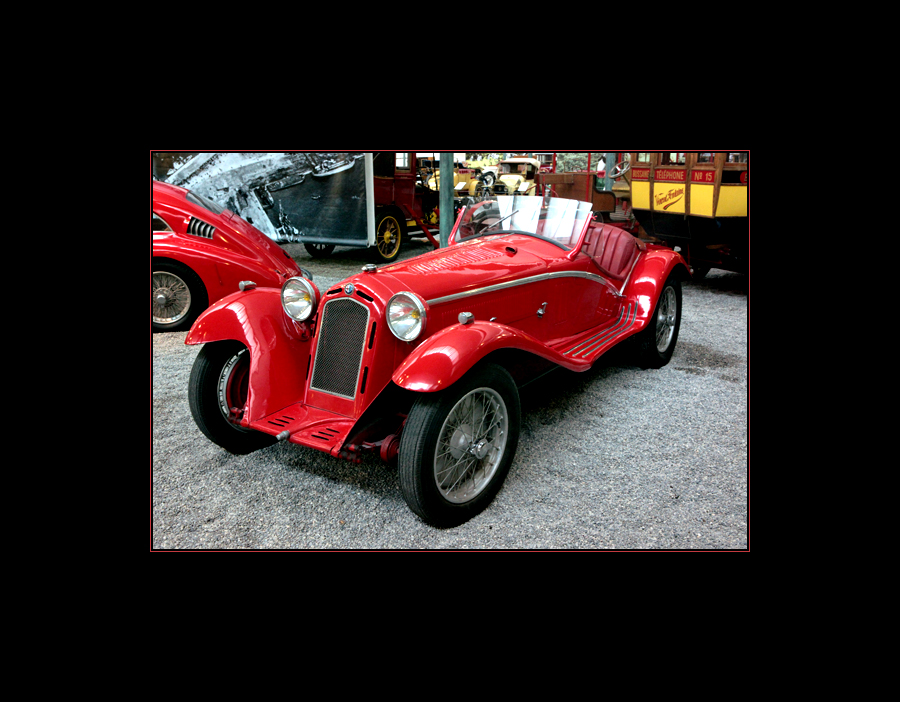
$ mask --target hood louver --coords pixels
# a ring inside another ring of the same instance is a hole
[[[192,217],[188,227],[187,233],[196,236],[212,240],[215,227],[196,218]]]

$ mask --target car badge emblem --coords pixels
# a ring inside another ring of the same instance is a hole
[[[347,284],[344,288],[344,292],[349,295],[351,295],[354,291],[354,286],[351,284]]]

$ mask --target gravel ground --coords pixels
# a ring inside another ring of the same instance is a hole
[[[749,550],[748,421],[748,278],[714,269],[706,279],[684,285],[684,315],[673,361],[660,370],[639,370],[622,352],[611,352],[586,374],[557,370],[522,391],[523,422],[517,455],[502,490],[486,511],[455,529],[436,529],[422,522],[404,503],[395,469],[368,455],[358,465],[284,442],[246,456],[232,456],[209,441],[194,425],[187,402],[188,377],[199,348],[184,345],[185,333],[152,334],[151,550]],[[328,261],[312,260],[300,244],[284,247],[313,274],[321,290],[356,272],[368,259],[360,249],[338,249]],[[430,243],[414,240],[403,257],[430,251]]]

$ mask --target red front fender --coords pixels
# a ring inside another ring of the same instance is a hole
[[[503,349],[517,349],[531,353],[573,370],[584,370],[588,364],[562,355],[528,334],[498,323],[477,321],[467,325],[453,325],[429,337],[404,360],[393,374],[392,379],[395,384],[406,389],[419,392],[434,392],[445,388],[456,382],[477,363],[491,353]]]
[[[189,345],[231,340],[240,342],[249,349],[251,358],[247,420],[255,421],[304,398],[310,343],[302,339],[301,330],[285,315],[281,306],[280,291],[275,288],[259,288],[229,295],[205,311],[196,321],[187,335],[185,343]]]

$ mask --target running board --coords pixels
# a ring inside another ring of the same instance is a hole
[[[590,364],[617,343],[635,331],[633,328],[636,320],[637,304],[629,303],[627,307],[623,307],[616,323],[599,331],[593,330],[586,332],[580,340],[575,341],[569,340],[566,344],[566,350],[559,350],[563,356],[577,361],[586,361]]]

